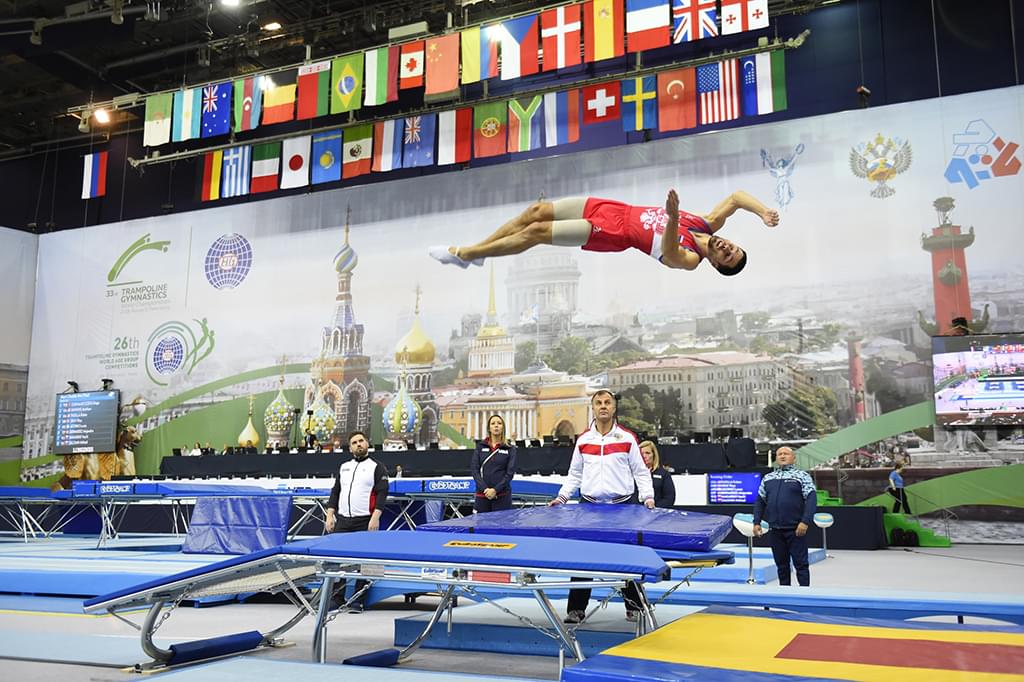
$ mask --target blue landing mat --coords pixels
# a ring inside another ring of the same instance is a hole
[[[558,656],[558,646],[553,639],[500,611],[493,605],[482,603],[459,607],[454,610],[451,634],[442,625],[436,626],[422,646],[427,648],[519,654]],[[626,621],[622,603],[613,603],[596,612],[585,624],[577,628],[576,635],[586,655],[594,655],[610,647],[632,640],[635,636],[635,624]],[[422,631],[431,614],[418,615],[395,619],[395,646],[405,646],[415,639]],[[517,599],[503,599],[500,604],[539,625],[550,627],[535,599],[521,597]],[[704,607],[661,605],[656,612],[660,625],[701,610]],[[566,600],[552,600],[556,613],[565,616]],[[598,603],[592,599],[591,607]]]
[[[256,679],[265,682],[290,682],[300,679],[304,682],[336,682],[341,679],[350,682],[439,682],[444,679],[458,682],[542,682],[532,678],[487,676],[476,674],[471,675],[443,672],[422,671],[405,668],[387,668],[308,663],[270,660],[258,655],[253,657],[232,659],[161,674],[160,679],[172,679],[176,682],[251,682]]]

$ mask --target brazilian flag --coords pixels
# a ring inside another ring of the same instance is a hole
[[[359,109],[362,103],[363,75],[363,55],[361,52],[334,59],[332,63],[331,76],[331,101],[330,114],[337,114]]]

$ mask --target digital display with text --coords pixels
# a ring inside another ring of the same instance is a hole
[[[708,473],[708,504],[753,504],[755,500],[762,478],[762,474],[758,472],[739,472],[735,473]]]
[[[114,452],[120,401],[119,391],[115,390],[59,394],[57,398],[54,434],[54,454],[61,455]]]

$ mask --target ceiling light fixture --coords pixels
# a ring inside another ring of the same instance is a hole
[[[34,24],[29,40],[31,44],[37,46],[42,45],[43,40],[42,37],[42,31],[43,25],[41,21],[37,20]]]
[[[108,110],[104,108],[100,108],[95,111],[94,115],[96,122],[101,124],[105,124],[109,123],[111,119],[110,114]]]
[[[91,116],[91,112],[88,110],[84,110],[80,115],[80,120],[78,125],[78,129],[80,133],[87,134],[91,131],[89,120]]]
[[[227,7],[238,7],[240,4],[240,0],[221,0],[221,4]]]
[[[278,31],[282,29],[282,23],[275,21],[273,21],[266,24],[262,27],[262,30],[270,32]]]
[[[123,4],[124,0],[111,0],[111,6],[112,10],[111,17],[111,22],[115,25],[121,25],[124,23],[123,8]]]

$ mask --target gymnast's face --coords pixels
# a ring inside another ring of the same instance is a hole
[[[708,242],[708,259],[717,267],[733,267],[740,261],[743,255],[743,250],[734,243],[717,235],[711,237]]]

